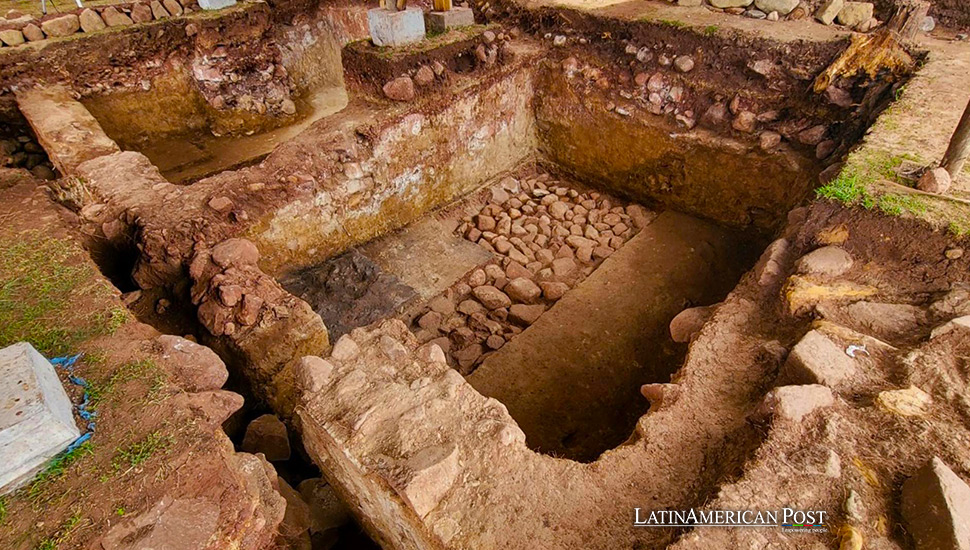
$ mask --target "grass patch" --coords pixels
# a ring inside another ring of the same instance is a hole
[[[817,189],[816,194],[817,197],[838,201],[848,205],[861,204],[868,209],[872,208],[873,202],[872,197],[858,175],[844,170],[837,178],[828,184]]]
[[[151,381],[150,394],[158,392],[164,384],[165,378],[164,373],[151,358],[137,361],[126,363],[120,367],[108,378],[98,381],[90,381],[87,390],[90,402],[90,408],[95,411],[98,406],[111,398],[118,386],[137,379],[143,379]]]
[[[85,257],[84,252],[71,242],[48,238],[35,231],[22,234],[15,237],[7,236],[0,238],[0,347],[27,340],[45,356],[63,355],[76,351],[76,346],[89,338],[112,333],[128,320],[128,313],[118,306],[94,312],[84,310],[83,305],[87,300],[110,300],[113,294],[88,262],[79,260]]]
[[[712,36],[716,34],[720,28],[716,25],[712,25],[705,27],[702,31],[704,35],[708,36]]]
[[[5,521],[7,514],[7,496],[0,496],[0,525]]]
[[[37,501],[42,495],[47,487],[61,478],[65,475],[67,469],[85,457],[94,453],[94,445],[90,440],[83,443],[72,451],[60,454],[51,460],[48,464],[34,479],[30,485],[26,488],[27,498],[32,501]]]
[[[950,221],[948,225],[948,229],[951,233],[957,237],[964,237],[970,234],[970,223],[963,223],[956,221]]]
[[[869,185],[881,180],[887,180],[899,183],[897,169],[906,160],[920,162],[915,155],[891,155],[887,153],[868,153],[864,155],[858,152],[850,156],[845,166],[836,179],[816,190],[816,197],[838,201],[850,205],[859,204],[868,209],[878,207],[885,212],[898,215],[904,210],[925,211],[926,207],[916,199],[894,194],[885,199],[874,197],[868,189]]]
[[[687,27],[687,24],[681,21],[665,19],[662,19],[657,22],[663,25],[675,28],[683,28]]]
[[[72,516],[67,519],[59,528],[57,532],[53,535],[43,539],[33,548],[36,550],[57,550],[60,544],[68,540],[73,532],[80,524],[82,518],[79,510],[75,511]]]
[[[174,441],[172,436],[162,434],[158,430],[145,436],[142,440],[132,443],[124,448],[118,448],[112,462],[115,472],[129,471],[138,467],[150,459],[155,453],[165,451]]]
[[[889,215],[898,216],[906,212],[917,214],[921,214],[926,212],[928,207],[919,197],[915,196],[900,195],[893,193],[888,193],[879,196],[876,202],[876,206],[883,212]]]

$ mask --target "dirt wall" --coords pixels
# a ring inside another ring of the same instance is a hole
[[[310,196],[288,204],[266,217],[250,231],[250,236],[264,253],[262,267],[272,273],[287,265],[297,265],[328,256],[404,225],[433,209],[474,190],[486,180],[514,167],[533,152],[535,145],[534,123],[531,110],[532,88],[531,71],[519,71],[508,74],[474,94],[462,94],[442,110],[432,113],[413,112],[401,115],[356,146],[356,156],[348,152],[343,172],[335,174],[329,185]]]
[[[793,206],[804,198],[812,187],[817,173],[815,164],[799,154],[766,152],[757,147],[699,129],[688,132],[664,119],[647,114],[629,118],[606,110],[604,100],[589,96],[580,98],[557,68],[545,67],[537,80],[536,112],[541,151],[560,166],[578,177],[626,195],[636,201],[657,204],[738,227],[771,228]]]

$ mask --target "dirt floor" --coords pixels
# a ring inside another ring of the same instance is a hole
[[[523,333],[486,359],[468,380],[482,394],[502,401],[522,428],[531,447],[550,454],[588,462],[629,438],[637,419],[645,413],[648,404],[638,390],[644,384],[667,383],[682,363],[686,347],[670,340],[669,321],[686,307],[711,305],[723,298],[754,260],[755,243],[747,243],[741,237],[724,233],[722,229],[674,212],[665,212],[608,258],[592,274],[562,298]]]

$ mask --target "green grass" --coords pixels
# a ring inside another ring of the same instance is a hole
[[[6,496],[0,496],[0,524],[3,524],[6,518],[7,514],[7,500]]]
[[[54,535],[44,538],[35,546],[35,550],[56,550],[62,542],[66,541],[81,522],[82,517],[79,511],[75,511],[74,514],[65,521]]]
[[[876,202],[876,206],[883,212],[889,215],[899,216],[906,212],[917,214],[921,214],[926,212],[928,207],[919,196],[911,195],[901,195],[893,193],[888,193],[879,196]]]
[[[716,25],[712,25],[705,27],[703,30],[703,34],[707,36],[712,36],[716,34],[719,29],[720,28]]]
[[[657,22],[663,25],[675,28],[682,28],[687,27],[687,24],[681,21],[665,19],[662,19]]]
[[[970,235],[970,223],[961,223],[957,221],[950,221],[948,225],[948,229],[954,236],[958,237],[962,237]]]
[[[44,355],[53,356],[76,352],[76,346],[89,338],[112,333],[128,320],[128,312],[119,306],[92,313],[78,307],[88,298],[107,300],[112,296],[111,290],[97,275],[90,263],[83,261],[85,253],[71,242],[47,238],[37,232],[28,232],[15,237],[0,238],[0,347],[20,341],[28,341]]]
[[[858,175],[844,170],[837,178],[828,184],[817,189],[816,194],[817,197],[838,201],[848,205],[861,204],[868,209],[872,207],[873,201],[872,197]]]
[[[48,463],[46,467],[37,475],[26,489],[27,498],[33,501],[38,500],[44,492],[46,488],[64,476],[68,468],[76,463],[86,456],[94,454],[94,445],[89,439],[71,452],[62,453],[58,455]]]
[[[887,180],[899,183],[897,169],[906,160],[920,162],[915,155],[892,155],[884,153],[868,153],[864,155],[858,152],[850,155],[846,165],[835,180],[815,190],[817,197],[838,201],[848,205],[860,205],[867,209],[877,207],[888,214],[899,215],[905,210],[918,211],[925,211],[926,207],[917,199],[895,194],[890,194],[884,197],[874,197],[868,189],[869,185],[880,180]]]
[[[137,361],[126,363],[105,379],[97,381],[90,381],[87,390],[92,410],[96,410],[98,406],[111,398],[118,386],[136,379],[145,379],[151,381],[150,394],[157,393],[165,383],[165,374],[150,358]]]
[[[129,471],[143,464],[152,457],[155,453],[166,450],[173,442],[172,436],[168,435],[163,435],[158,430],[145,436],[142,440],[132,443],[124,448],[118,448],[112,462],[115,472]]]

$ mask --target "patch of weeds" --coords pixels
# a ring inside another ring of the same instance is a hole
[[[927,206],[919,197],[913,196],[908,196],[891,193],[887,193],[878,197],[876,204],[881,211],[889,215],[898,216],[907,211],[916,214],[921,214],[927,212]]]
[[[6,496],[0,496],[0,525],[5,521],[7,514],[7,500]]]
[[[837,178],[816,190],[816,197],[833,200],[848,204],[863,203],[861,204],[871,203],[872,198],[858,174],[843,170]]]
[[[60,544],[68,540],[71,535],[81,522],[82,517],[79,511],[75,511],[71,517],[66,520],[59,528],[57,532],[53,535],[43,539],[35,546],[35,550],[57,550]]]
[[[902,97],[906,89],[906,85],[904,84],[896,89],[894,93],[894,101],[899,101]]]
[[[163,435],[158,430],[147,435],[141,440],[130,444],[126,447],[116,449],[116,454],[112,461],[115,472],[120,472],[124,469],[125,473],[143,464],[152,457],[155,453],[166,450],[173,442],[172,436],[168,435]]]
[[[108,334],[113,334],[130,319],[130,315],[127,309],[119,306],[104,312],[100,312],[97,317],[100,323],[103,323]]]
[[[139,361],[124,364],[108,378],[98,381],[90,381],[87,389],[91,408],[96,409],[98,405],[110,398],[119,385],[138,379],[152,380],[152,387],[159,382],[164,383],[165,378],[162,370],[150,359],[144,359]]]
[[[94,445],[89,439],[71,451],[62,453],[54,457],[41,472],[37,474],[26,490],[27,498],[32,501],[36,502],[41,496],[46,488],[52,483],[58,480],[65,475],[67,469],[84,457],[93,454],[94,450]]]
[[[720,28],[716,25],[712,25],[705,27],[702,31],[704,35],[708,36],[712,36],[716,34]]]
[[[120,506],[116,509],[115,513],[116,515],[121,516],[123,517],[126,513],[126,509],[122,506]]]
[[[948,225],[948,229],[954,236],[958,237],[962,237],[970,235],[970,224],[966,224],[956,221],[950,221]]]
[[[899,183],[897,169],[906,160],[919,162],[918,156],[909,154],[897,155],[881,152],[871,152],[861,153],[857,152],[850,157],[845,167],[836,179],[816,190],[816,197],[839,201],[848,204],[859,204],[870,210],[877,206],[884,211],[898,215],[904,209],[919,211],[925,210],[925,206],[911,198],[893,195],[879,203],[868,190],[869,185],[883,179]]]
[[[159,370],[151,379],[151,382],[144,400],[147,403],[156,403],[160,401],[161,391],[164,388],[167,381],[167,377],[163,370]]]
[[[687,27],[687,24],[681,21],[665,19],[662,19],[657,22],[663,25],[675,28],[683,28]]]
[[[90,264],[78,260],[84,257],[83,251],[71,242],[53,239],[34,231],[19,235],[0,238],[0,347],[20,341],[28,341],[46,356],[62,355],[75,351],[77,344],[92,337],[106,334],[120,326],[127,318],[111,310],[92,315],[77,306],[90,297],[97,299],[110,299],[111,295],[104,285],[98,283],[97,274]]]

